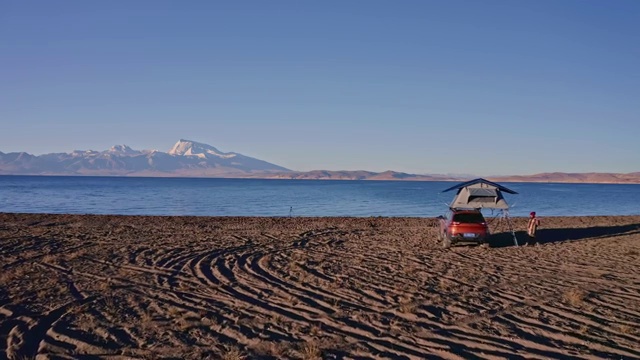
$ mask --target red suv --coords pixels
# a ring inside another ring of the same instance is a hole
[[[440,225],[439,230],[439,234],[444,248],[448,248],[453,244],[460,242],[472,242],[480,244],[485,242],[489,235],[489,229],[484,217],[480,210],[474,209],[450,209],[445,216],[438,216]]]

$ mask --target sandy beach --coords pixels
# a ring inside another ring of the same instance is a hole
[[[539,247],[514,247],[508,233],[496,234],[490,246],[460,246],[443,250],[437,240],[435,218],[281,218],[114,216],[25,214],[0,214],[0,358],[21,359],[416,359],[432,358],[455,359],[496,358],[525,359],[591,358],[640,359],[640,216],[542,218]],[[513,219],[520,241],[524,241],[525,218]]]

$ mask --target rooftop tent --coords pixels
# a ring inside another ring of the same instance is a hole
[[[449,207],[452,208],[472,208],[476,209],[481,208],[507,210],[509,206],[503,197],[502,192],[513,194],[518,194],[516,192],[496,183],[491,182],[481,178],[480,178],[458,184],[443,191],[446,192],[457,189],[457,193]]]

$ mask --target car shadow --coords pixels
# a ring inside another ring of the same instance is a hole
[[[561,228],[539,229],[536,237],[538,243],[543,244],[577,240],[598,239],[607,238],[622,235],[631,235],[640,234],[640,224],[628,224],[630,225],[610,226],[600,226],[584,228]],[[488,242],[490,247],[495,248],[514,246],[513,236],[511,232],[501,232],[492,235]],[[516,231],[515,234],[519,245],[524,245],[528,240],[528,234],[524,231]]]

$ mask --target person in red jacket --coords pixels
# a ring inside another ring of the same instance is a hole
[[[536,217],[536,212],[531,212],[530,215],[528,223],[527,231],[528,237],[527,245],[534,245],[537,243],[536,236],[537,229],[540,224],[540,220]]]

